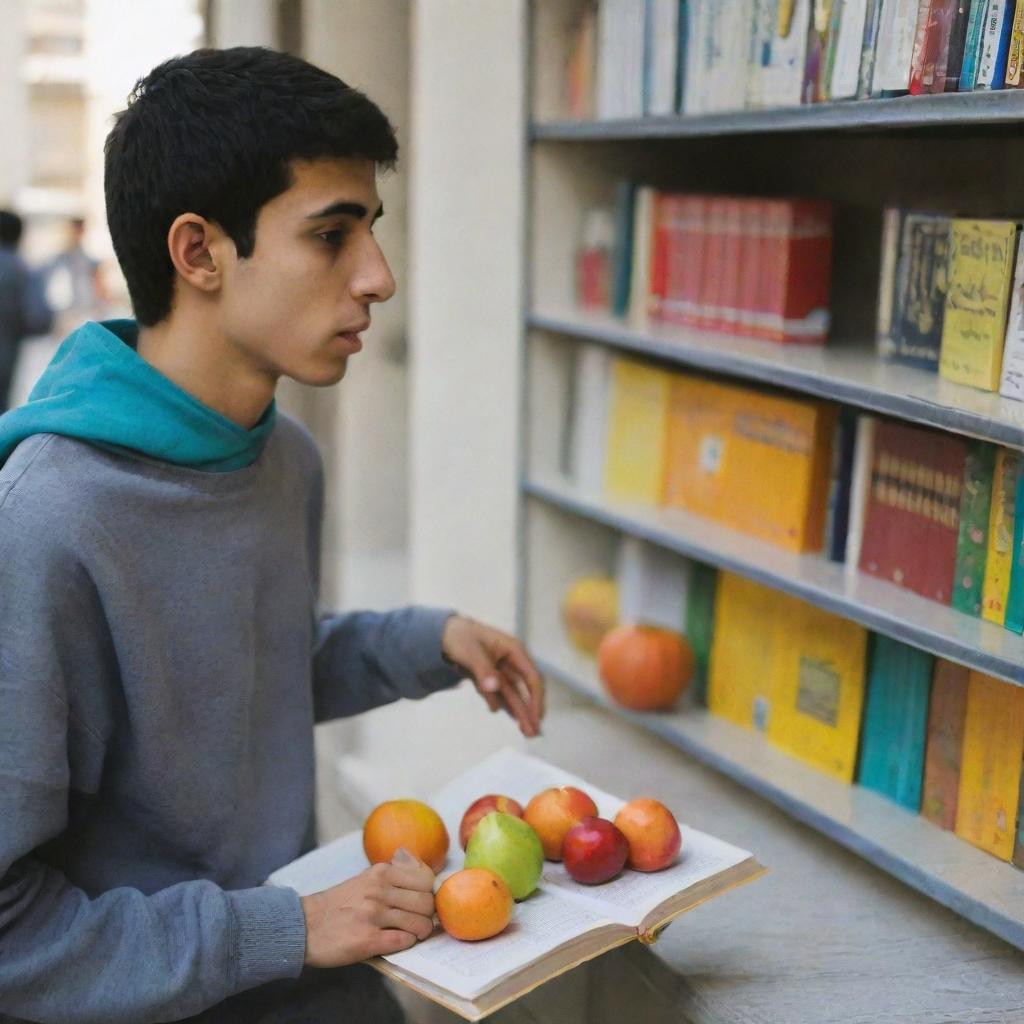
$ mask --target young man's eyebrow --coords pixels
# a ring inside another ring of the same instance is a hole
[[[349,201],[337,201],[307,216],[306,220],[316,220],[339,215],[346,215],[362,221],[368,214],[367,207],[360,203]],[[384,213],[384,207],[382,203],[374,215],[371,223],[375,223]]]

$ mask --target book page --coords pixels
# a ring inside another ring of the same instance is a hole
[[[750,855],[745,851],[681,824],[682,844],[680,856],[675,864],[661,871],[646,873],[627,869],[611,881],[598,885],[583,885],[572,880],[563,865],[546,863],[542,883],[545,890],[571,899],[575,902],[624,925],[637,927],[651,911],[667,900],[705,880],[749,859]]]
[[[446,988],[463,998],[471,999],[492,987],[504,978],[587,932],[611,923],[599,914],[543,891],[538,891],[526,900],[515,905],[512,921],[504,931],[494,938],[477,942],[465,942],[454,939],[439,929],[428,939],[407,950],[382,958],[404,970]]]
[[[270,875],[267,882],[273,885],[293,888],[302,896],[322,891],[360,873],[370,866],[363,850],[361,832],[353,831],[299,858]]]

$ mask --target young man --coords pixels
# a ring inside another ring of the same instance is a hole
[[[41,282],[17,253],[23,229],[22,219],[12,211],[0,209],[0,415],[8,408],[10,391],[21,342],[27,337],[50,331],[52,315],[44,296]]]
[[[0,1012],[35,1021],[143,1024],[200,1015],[208,1021],[385,1020],[394,1010],[367,967],[316,973],[407,947],[431,933],[433,875],[407,854],[311,898],[261,884],[269,873],[313,844],[313,723],[447,687],[469,674],[492,710],[504,707],[528,736],[536,734],[542,712],[542,683],[516,639],[446,610],[420,608],[320,617],[315,612],[322,498],[321,461],[309,435],[273,407],[275,384],[282,375],[316,387],[338,383],[370,322],[371,306],[390,298],[395,284],[371,230],[381,210],[374,177],[397,156],[393,130],[365,96],[297,58],[249,48],[198,52],[166,62],[141,81],[106,142],[108,223],[138,319],[86,325],[67,338],[26,405],[0,419],[0,872]]]

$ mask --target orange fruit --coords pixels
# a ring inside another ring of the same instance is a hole
[[[499,875],[487,868],[466,868],[451,875],[440,887],[435,898],[436,912],[445,931],[457,939],[467,941],[482,940],[498,934],[508,925],[512,915],[514,901],[509,887]]]
[[[443,869],[449,844],[449,837],[443,821],[434,810],[422,802],[410,798],[384,802],[374,809],[364,823],[363,848],[370,863],[389,862],[399,848],[403,847],[424,862],[436,873]]]

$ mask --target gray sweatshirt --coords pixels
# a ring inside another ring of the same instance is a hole
[[[41,433],[21,443],[0,472],[0,1013],[54,1024],[168,1021],[186,1017],[260,983],[299,975],[305,952],[305,924],[296,892],[261,885],[269,873],[308,849],[313,840],[313,722],[353,714],[404,697],[419,698],[456,682],[464,674],[442,659],[440,637],[449,612],[425,608],[319,617],[316,608],[322,498],[322,472],[315,444],[299,425],[283,416],[254,464],[234,472],[210,473],[110,453],[65,437]]]

